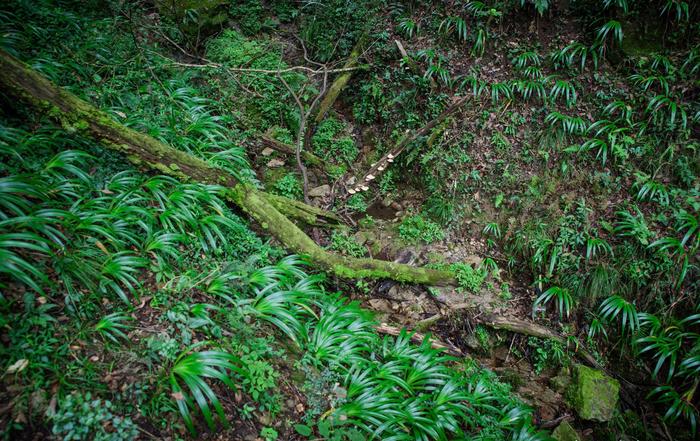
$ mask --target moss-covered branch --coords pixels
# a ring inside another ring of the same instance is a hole
[[[107,148],[122,153],[133,163],[183,180],[222,185],[229,188],[227,195],[228,199],[248,213],[292,252],[308,255],[315,264],[344,278],[386,278],[404,282],[437,285],[455,282],[453,273],[421,268],[379,260],[350,258],[329,252],[319,246],[284,214],[288,213],[310,223],[322,220],[325,224],[332,224],[338,220],[333,214],[298,202],[264,193],[247,184],[238,182],[233,176],[195,157],[166,145],[151,137],[117,123],[108,115],[81,99],[57,86],[5,52],[0,50],[0,88],[9,98],[19,100],[38,111],[45,113],[60,123],[65,129],[91,136]]]
[[[351,78],[353,70],[352,69],[356,67],[363,50],[365,39],[363,35],[358,41],[350,54],[348,60],[342,69],[348,69],[334,80],[320,104],[318,112],[315,118],[315,124],[319,124],[333,105],[341,92],[345,87]]]
[[[287,155],[296,155],[295,147],[278,140],[264,133],[261,138],[263,145]],[[314,154],[307,151],[302,151],[301,156],[306,164],[324,169],[325,168],[325,164],[323,160]]]

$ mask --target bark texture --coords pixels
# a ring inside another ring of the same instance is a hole
[[[436,285],[456,283],[452,272],[440,271],[373,259],[348,258],[328,251],[320,247],[286,216],[288,215],[307,223],[332,225],[340,221],[332,213],[295,201],[265,193],[248,184],[239,182],[230,174],[200,159],[162,143],[151,137],[115,122],[109,115],[74,95],[62,89],[0,49],[0,88],[8,97],[19,100],[40,112],[46,113],[68,131],[81,133],[96,139],[106,148],[120,152],[132,163],[182,180],[221,185],[228,188],[227,195],[228,199],[250,215],[292,252],[308,255],[316,265],[344,278],[387,278],[403,282]]]

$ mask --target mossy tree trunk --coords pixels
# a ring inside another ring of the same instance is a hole
[[[320,247],[289,219],[288,215],[310,224],[338,224],[338,218],[333,214],[305,204],[265,193],[248,184],[239,182],[230,174],[200,159],[171,147],[149,136],[126,127],[114,121],[109,115],[74,95],[60,88],[5,52],[0,50],[0,89],[10,98],[19,100],[38,111],[47,114],[68,131],[77,132],[95,138],[106,148],[122,153],[132,163],[182,180],[221,185],[228,188],[227,198],[249,214],[291,251],[309,256],[316,265],[344,278],[386,278],[403,282],[436,285],[454,283],[454,275],[450,272],[421,268],[379,260],[351,258],[332,253]]]
[[[334,104],[341,92],[348,83],[352,75],[353,71],[348,71],[343,73],[332,83],[320,104],[318,112],[315,117],[314,121],[316,125],[320,124]],[[360,57],[365,43],[366,38],[363,34],[355,45],[347,61],[343,67],[346,68],[353,68],[357,66]]]

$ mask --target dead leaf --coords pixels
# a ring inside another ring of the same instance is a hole
[[[20,372],[26,368],[30,362],[26,359],[19,359],[14,363],[7,368],[6,374],[14,374]]]

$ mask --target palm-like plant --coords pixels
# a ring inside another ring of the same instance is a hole
[[[633,112],[633,108],[629,104],[621,100],[617,100],[613,101],[605,107],[604,112],[607,116],[612,117],[617,117],[628,125],[631,125],[632,118]]]
[[[532,51],[527,51],[520,54],[513,59],[512,63],[519,69],[523,69],[529,66],[540,66],[542,62],[542,58],[536,52]]]
[[[581,117],[565,115],[558,112],[550,112],[545,118],[545,122],[561,131],[567,135],[581,135],[585,133],[588,128],[587,124]]]
[[[656,201],[666,207],[669,203],[669,193],[665,185],[656,181],[651,177],[645,174],[637,173],[637,181],[635,185],[638,189],[636,196],[637,200],[642,201]]]
[[[691,425],[692,433],[695,434],[697,430],[698,412],[692,402],[698,384],[697,379],[694,384],[684,394],[679,394],[673,386],[665,385],[659,386],[654,389],[648,394],[648,398],[656,398],[657,402],[664,404],[669,407],[663,417],[668,422],[672,424],[681,417],[689,421]]]
[[[556,101],[563,97],[567,107],[571,107],[576,104],[577,100],[577,94],[574,86],[567,80],[557,79],[552,87],[550,91],[550,100]]]
[[[681,104],[672,99],[670,96],[664,94],[654,96],[649,102],[646,108],[646,112],[651,115],[654,120],[667,125],[672,128],[676,126],[677,121],[678,121],[682,129],[686,129],[688,121],[687,113]]]
[[[466,21],[462,17],[456,16],[449,16],[442,21],[439,26],[439,31],[445,35],[448,36],[456,35],[456,39],[463,41],[467,41],[468,33],[468,29]]]
[[[501,238],[501,232],[500,227],[497,222],[493,222],[486,224],[486,225],[483,230],[483,234],[487,235],[491,235],[497,238]]]
[[[523,100],[528,101],[535,97],[543,101],[546,97],[546,92],[543,82],[536,80],[528,79],[526,80],[520,80],[515,82],[516,89],[521,96]]]
[[[622,44],[623,36],[622,24],[616,20],[610,20],[598,29],[596,36],[596,42],[599,44],[601,56],[605,53],[610,41],[615,44],[620,45]]]
[[[19,251],[38,253],[39,256],[46,256],[49,252],[49,247],[47,241],[38,235],[30,233],[6,233],[0,235],[0,273],[7,274],[12,277],[25,284],[39,293],[44,293],[40,285],[49,281],[35,259],[29,259]]]
[[[633,81],[635,85],[640,86],[644,92],[646,92],[653,88],[655,84],[658,84],[660,91],[667,95],[669,94],[669,85],[668,80],[665,76],[657,75],[645,76],[637,73],[630,76],[629,78]]]
[[[586,242],[586,259],[590,260],[596,256],[603,254],[607,255],[611,255],[613,253],[612,248],[607,241],[601,238],[595,237],[589,237]]]
[[[627,330],[633,334],[639,327],[639,318],[635,306],[623,298],[617,295],[613,295],[606,299],[601,305],[599,309],[599,313],[604,320],[619,319],[621,320],[621,328],[624,333]]]
[[[504,99],[509,101],[513,99],[513,89],[512,85],[508,82],[501,83],[493,83],[490,85],[492,102],[497,103]]]
[[[533,307],[535,309],[540,306],[546,306],[550,301],[554,300],[560,317],[561,317],[565,314],[568,318],[573,305],[573,299],[568,289],[555,286],[548,289],[539,296],[535,301]]]
[[[236,387],[231,377],[231,372],[242,374],[239,366],[241,361],[232,355],[222,351],[210,350],[205,351],[181,354],[170,369],[169,380],[174,398],[187,427],[194,436],[196,432],[192,418],[193,411],[198,407],[212,431],[215,427],[212,410],[212,406],[224,426],[229,427],[224,411],[219,399],[205,379],[214,379],[220,381],[234,392]]]
[[[615,225],[614,232],[619,235],[625,237],[631,237],[637,239],[639,243],[645,246],[649,244],[649,240],[652,236],[642,212],[635,205],[636,216],[628,211],[618,211],[617,214],[620,219]]]
[[[598,55],[597,51],[593,50],[579,42],[573,42],[563,48],[555,51],[550,54],[550,57],[554,64],[555,68],[564,67],[570,68],[576,61],[578,59],[579,70],[583,71],[588,60],[592,61],[594,68],[597,68],[598,64]]]
[[[413,36],[418,34],[420,28],[419,27],[418,23],[411,18],[403,18],[399,23],[398,27],[399,31],[403,34],[409,39],[413,38]]]
[[[688,2],[683,0],[666,0],[662,9],[661,12],[662,15],[668,15],[671,20],[675,19],[676,21],[680,21],[684,20],[688,21],[690,18],[690,10]]]
[[[131,320],[131,317],[121,312],[114,312],[103,317],[94,325],[94,330],[104,338],[118,344],[120,339],[127,340],[128,338],[125,332],[131,327],[126,323]]]

